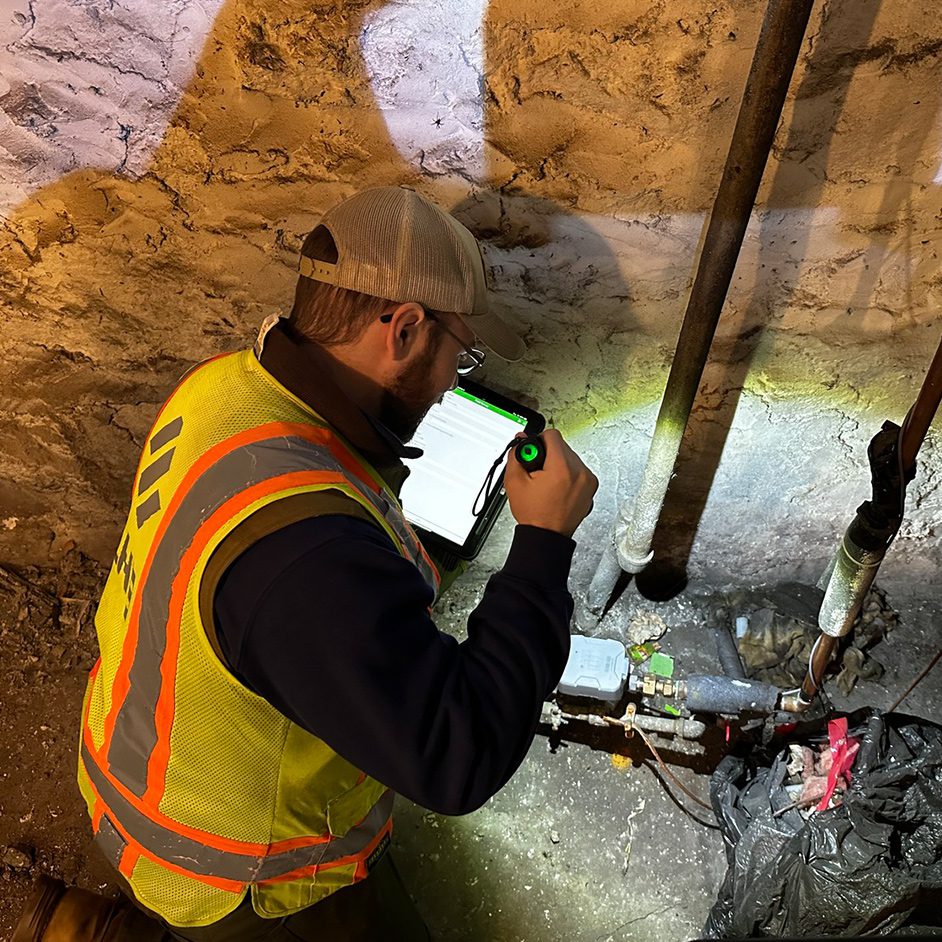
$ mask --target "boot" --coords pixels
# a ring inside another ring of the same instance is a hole
[[[66,887],[62,881],[42,875],[36,879],[33,892],[14,931],[11,942],[164,942],[170,938],[160,924],[146,916],[123,899],[113,900],[85,890]]]

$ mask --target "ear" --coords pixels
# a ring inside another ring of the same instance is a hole
[[[419,330],[421,323],[427,319],[423,307],[416,302],[406,302],[397,306],[391,313],[384,340],[384,350],[392,360],[397,361],[408,359],[419,347]]]

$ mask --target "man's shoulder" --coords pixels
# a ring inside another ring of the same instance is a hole
[[[333,489],[286,496],[261,508],[237,525],[224,539],[212,554],[201,581],[200,608],[207,615],[211,609],[216,590],[223,576],[238,559],[247,557],[256,561],[266,560],[277,568],[287,567],[297,558],[315,549],[318,542],[335,539],[343,533],[388,540],[387,536],[374,518],[357,500],[342,492]],[[256,547],[274,550],[273,542],[278,543],[277,552],[251,552]],[[314,526],[301,526],[306,523],[321,524]]]
[[[376,520],[359,501],[339,490],[330,489],[285,496],[261,508],[243,521],[228,535],[223,545],[229,543],[228,557],[233,559],[252,546],[272,534],[298,523],[323,517],[341,516],[357,519],[369,524],[378,531],[382,532]]]

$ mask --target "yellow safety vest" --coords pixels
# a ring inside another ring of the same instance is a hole
[[[132,506],[95,618],[101,656],[90,675],[84,702],[78,778],[99,845],[126,879],[140,902],[176,926],[212,924],[236,908],[249,889],[256,912],[274,918],[302,909],[367,875],[370,860],[384,851],[391,829],[392,793],[241,684],[216,654],[200,615],[199,588],[210,557],[228,533],[261,508],[285,498],[333,489],[356,500],[437,590],[438,573],[380,475],[308,406],[266,373],[250,349],[208,360],[186,375],[162,409],[145,445],[134,483]]]

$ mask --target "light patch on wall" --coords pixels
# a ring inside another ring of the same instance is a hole
[[[125,0],[105,5],[74,0],[45,0],[40,4],[22,0],[8,0],[0,20],[0,215],[8,213],[38,188],[71,171],[89,167],[134,175],[143,172],[164,135],[168,122],[194,72],[197,59],[223,0],[169,0],[158,5],[147,0]]]
[[[386,5],[366,16],[360,36],[360,46],[376,100],[397,149],[413,165],[427,175],[457,174],[474,183],[484,179],[483,58],[482,23],[487,0],[461,0],[453,5],[436,0],[414,0]]]

